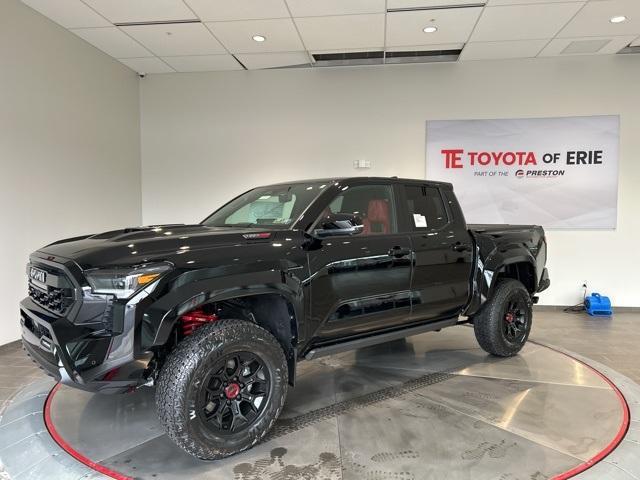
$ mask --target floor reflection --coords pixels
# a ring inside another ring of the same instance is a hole
[[[535,344],[528,344],[519,356],[505,359],[490,357],[478,348],[471,328],[458,327],[301,363],[296,386],[291,389],[284,412],[265,440],[251,450],[223,461],[204,463],[185,455],[164,436],[154,414],[152,389],[142,390],[127,396],[90,395],[64,387],[53,401],[53,418],[62,436],[84,454],[137,478],[172,479],[187,476],[196,479],[229,479],[368,478],[411,479],[434,478],[495,479],[498,471],[506,478],[545,478],[572,468],[600,450],[614,437],[622,415],[615,393],[597,374],[569,357]]]

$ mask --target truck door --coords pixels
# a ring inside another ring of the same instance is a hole
[[[314,248],[309,251],[310,281],[310,313],[316,341],[322,343],[392,327],[407,320],[410,314],[410,292],[411,260],[410,239],[407,234],[398,233],[397,197],[391,184],[374,184],[341,186],[339,192],[328,204],[313,228],[319,228],[323,218],[344,214],[357,216],[362,222],[362,232],[354,235],[332,236],[321,239]]]
[[[458,314],[466,304],[468,299],[473,256],[472,251],[472,241],[452,192],[443,192],[442,188],[427,184],[405,184],[404,188],[405,224],[410,233],[414,258],[414,266],[411,284],[412,312],[412,320],[440,319]],[[450,199],[445,194],[451,193]]]

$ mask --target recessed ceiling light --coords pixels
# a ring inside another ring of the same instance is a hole
[[[264,42],[266,39],[266,37],[261,35],[255,35],[251,38],[255,41],[258,42]]]
[[[438,30],[436,26],[426,26],[428,27],[424,27],[423,30],[424,33],[433,33],[437,31]]]
[[[619,15],[621,16],[615,16],[610,18],[610,22],[613,23],[620,23],[626,21],[627,17],[623,15]]]

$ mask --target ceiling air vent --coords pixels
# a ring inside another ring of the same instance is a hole
[[[417,51],[402,51],[386,52],[385,64],[414,63],[441,62],[452,62],[457,60],[462,50],[460,49],[454,49],[452,50],[439,50]]]
[[[364,65],[374,65],[383,63],[384,55],[384,51],[366,51],[362,52],[336,53],[312,54],[315,61],[314,66],[320,67],[325,66],[341,66]]]
[[[128,22],[122,22],[114,23],[114,25],[118,27],[137,26],[160,25],[186,24],[191,23],[201,23],[200,19],[184,19],[180,20],[174,20],[152,21]]]
[[[640,45],[636,45],[636,46],[631,45],[622,49],[618,52],[616,53],[621,54],[640,54]]]
[[[408,5],[404,7],[388,8],[387,11],[389,13],[400,12],[415,11],[436,10],[458,9],[465,8],[469,8],[484,7],[487,2],[475,2],[463,0],[462,2],[450,4],[430,5],[426,5],[422,6],[418,5]]]
[[[452,49],[448,50],[420,50],[385,52],[379,51],[313,54],[315,62],[313,66],[317,67],[332,66],[376,65],[381,64],[425,63],[432,62],[451,62],[457,60],[462,50],[460,49]]]
[[[573,41],[566,46],[560,53],[564,55],[587,54],[592,54],[596,53],[606,46],[612,40],[608,39],[594,39],[592,40],[583,40]]]

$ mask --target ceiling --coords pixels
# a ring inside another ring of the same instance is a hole
[[[22,0],[26,4],[139,73],[160,73],[277,68],[297,66],[346,65],[358,63],[401,63],[421,61],[468,61],[494,59],[578,55],[598,55],[640,50],[640,27],[640,0]],[[610,20],[617,16],[627,17],[622,22],[614,23]],[[436,27],[434,31],[426,33],[424,27]]]

